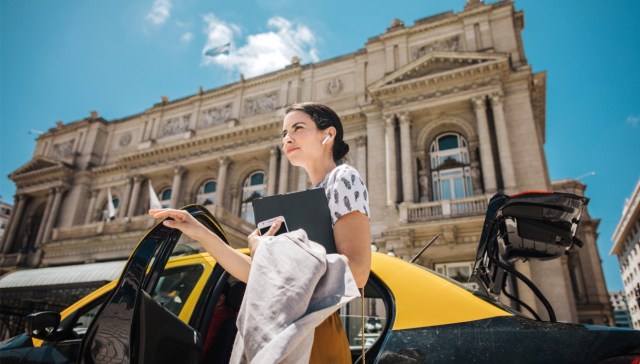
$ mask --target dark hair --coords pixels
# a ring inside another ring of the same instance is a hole
[[[345,157],[349,150],[349,146],[343,139],[343,129],[341,121],[335,111],[323,104],[312,102],[307,102],[303,103],[299,103],[288,106],[285,110],[285,115],[293,111],[300,111],[305,113],[310,116],[320,130],[324,130],[330,127],[334,127],[336,130],[332,152],[333,159],[337,162]]]

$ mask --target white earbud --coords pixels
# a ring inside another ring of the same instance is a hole
[[[322,141],[321,144],[324,145],[328,142],[331,136],[330,134],[326,134],[326,135]]]

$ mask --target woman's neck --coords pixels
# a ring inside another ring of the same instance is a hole
[[[323,180],[326,175],[330,172],[336,167],[336,162],[332,160],[323,160],[313,164],[308,165],[304,167],[308,175],[313,186],[315,186]]]

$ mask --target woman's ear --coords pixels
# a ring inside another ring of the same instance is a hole
[[[336,128],[332,126],[323,130],[324,133],[326,133],[330,134],[331,141],[332,140],[336,137],[337,133]]]

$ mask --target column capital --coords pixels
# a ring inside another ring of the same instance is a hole
[[[402,126],[403,125],[410,124],[412,120],[411,114],[408,112],[404,111],[399,113],[398,116],[399,119]]]
[[[143,181],[144,180],[144,176],[137,174],[132,177],[134,182],[137,183],[139,183]]]
[[[28,195],[24,193],[18,193],[14,195],[14,198],[17,203],[18,202],[25,201],[28,197]]]
[[[504,100],[504,94],[501,92],[497,92],[490,95],[489,95],[491,102],[492,106],[494,106],[494,107],[502,105],[502,104]]]
[[[218,163],[219,161],[220,166],[224,166],[228,164],[230,160],[229,157],[225,156],[222,156],[218,158]]]
[[[394,126],[395,120],[395,114],[387,114],[383,115],[383,118],[387,127],[391,127]]]
[[[278,152],[279,147],[278,146],[274,146],[270,148],[269,147],[270,156],[276,156]]]
[[[60,194],[66,191],[68,187],[64,186],[55,186],[49,188],[49,193],[52,194]]]
[[[366,136],[360,136],[355,139],[357,148],[358,147],[365,147],[367,143],[367,139]]]
[[[186,169],[182,166],[180,165],[178,165],[174,167],[174,174],[177,175],[181,175],[185,173]]]
[[[477,111],[481,111],[485,109],[486,107],[485,103],[486,95],[481,95],[483,96],[478,96],[471,98],[471,101],[475,110]]]

